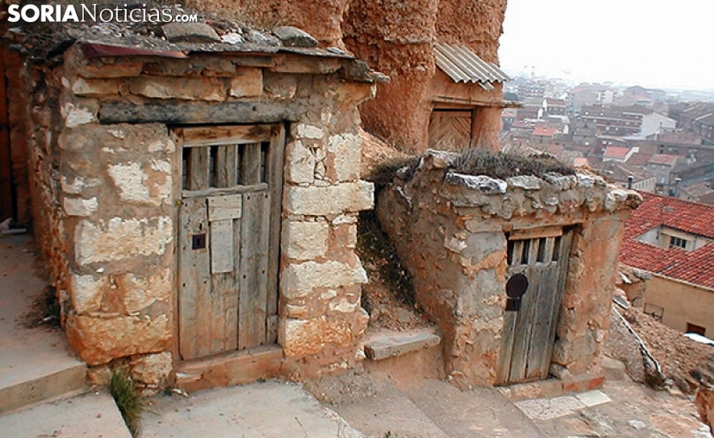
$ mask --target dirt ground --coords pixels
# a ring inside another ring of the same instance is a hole
[[[699,419],[695,405],[687,398],[670,394],[666,391],[656,391],[631,381],[607,382],[601,391],[610,398],[609,402],[578,410],[568,415],[546,420],[535,420],[536,425],[549,437],[567,437],[576,436],[599,437],[676,438],[685,437],[700,438],[711,437],[707,428]]]
[[[362,287],[363,305],[370,315],[370,327],[402,331],[429,326],[429,320],[420,310],[413,297],[413,289],[409,275],[402,269],[396,256],[396,251],[381,228],[373,211],[361,213],[358,228],[358,241],[357,252],[368,274],[369,282]],[[376,191],[387,184],[392,171],[412,157],[393,148],[379,139],[363,131],[362,166],[362,178],[375,182]]]
[[[643,340],[655,358],[659,362],[666,377],[673,380],[678,387],[685,393],[693,393],[698,387],[700,382],[691,374],[701,373],[706,367],[708,358],[714,354],[714,348],[691,340],[685,337],[679,332],[664,325],[635,307],[625,310],[623,315],[633,328]]]

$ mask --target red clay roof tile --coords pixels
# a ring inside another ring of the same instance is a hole
[[[714,289],[714,242],[693,251],[688,251],[677,248],[667,249],[637,241],[637,237],[656,227],[663,226],[714,239],[714,206],[686,201],[670,197],[641,192],[644,202],[633,214],[626,224],[625,238],[620,256],[621,262],[634,267],[676,279]]]

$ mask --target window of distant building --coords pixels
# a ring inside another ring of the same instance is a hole
[[[706,329],[707,328],[697,325],[687,322],[686,325],[686,333],[693,333],[698,334],[705,337]]]
[[[689,242],[685,239],[673,236],[671,236],[670,239],[669,248],[672,248],[677,247],[682,249],[686,249],[687,247],[687,242]]]

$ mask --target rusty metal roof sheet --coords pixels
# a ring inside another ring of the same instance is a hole
[[[437,43],[434,50],[436,59],[437,66],[442,70],[456,83],[477,83],[484,89],[488,91],[494,90],[493,83],[510,81],[510,77],[495,64],[486,62],[473,52],[464,46]]]

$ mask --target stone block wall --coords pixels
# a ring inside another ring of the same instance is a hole
[[[599,376],[599,355],[609,324],[609,317],[617,270],[617,261],[624,223],[631,209],[639,205],[641,198],[636,193],[617,189],[596,176],[582,174],[575,176],[546,175],[544,179],[528,176],[513,177],[504,181],[484,176],[460,175],[447,169],[457,159],[454,155],[429,151],[411,179],[402,174],[380,194],[376,209],[381,223],[395,245],[404,265],[414,277],[417,299],[437,323],[443,333],[444,356],[448,375],[461,386],[498,384],[506,299],[505,287],[507,272],[507,233],[516,230],[528,230],[551,226],[567,226],[575,229],[564,296],[557,325],[557,334],[550,372],[565,381],[574,381],[585,376]]]
[[[282,223],[279,342],[285,352],[285,373],[312,375],[351,368],[362,358],[360,342],[368,319],[360,305],[360,285],[367,277],[355,252],[357,211],[373,207],[373,186],[359,179],[361,141],[357,105],[374,96],[374,83],[355,60],[288,55],[260,56],[228,56],[194,55],[187,60],[146,56],[86,59],[78,45],[68,49],[60,66],[28,66],[33,130],[30,147],[30,176],[36,236],[50,262],[52,278],[61,295],[64,325],[71,345],[90,366],[125,363],[140,380],[153,388],[163,382],[176,360],[176,244],[180,158],[169,125],[186,116],[199,125],[215,123],[205,108],[240,102],[269,109],[242,120],[240,114],[226,123],[287,123],[288,129],[284,175]],[[140,113],[118,122],[116,111],[108,115],[105,109],[117,103]],[[146,120],[139,119],[149,105],[161,109]],[[45,80],[32,83],[32,74]],[[357,70],[360,78],[349,77]]]

